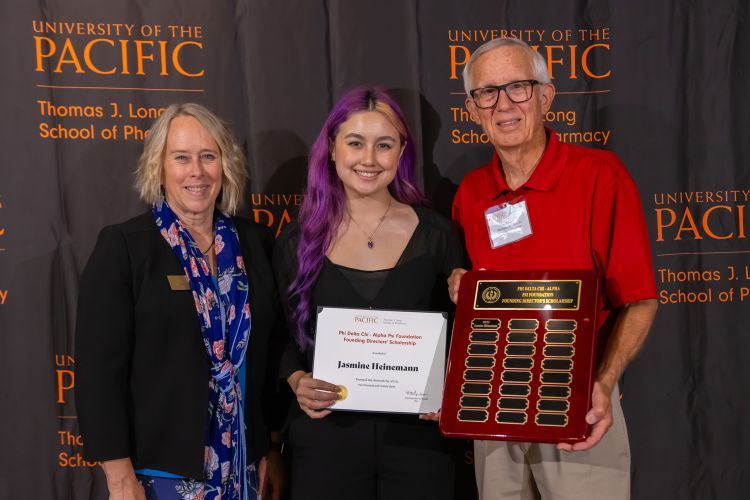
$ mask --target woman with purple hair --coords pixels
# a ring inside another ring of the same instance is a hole
[[[426,207],[426,199],[415,184],[415,147],[399,106],[382,88],[359,88],[347,92],[332,109],[310,152],[307,188],[297,223],[291,224],[278,240],[274,258],[274,266],[286,311],[292,338],[281,361],[281,371],[298,400],[288,424],[288,440],[292,450],[292,495],[300,499],[376,499],[453,498],[454,462],[446,441],[439,435],[434,414],[420,416],[341,411],[332,413],[328,408],[340,397],[338,385],[311,378],[313,336],[312,315],[318,306],[385,309],[447,311],[450,306],[445,289],[446,278],[463,260],[463,249],[449,221]]]

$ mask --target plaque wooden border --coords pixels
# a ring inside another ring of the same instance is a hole
[[[598,296],[599,280],[594,270],[558,270],[554,271],[471,271],[462,277],[451,341],[440,422],[440,431],[447,437],[557,443],[583,441],[588,435],[589,427],[584,418],[590,407],[592,386],[595,369]]]

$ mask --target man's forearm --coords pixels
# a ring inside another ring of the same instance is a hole
[[[658,304],[656,299],[649,299],[626,304],[619,314],[612,333],[607,344],[597,375],[597,381],[601,382],[611,393],[627,366],[639,351],[647,336],[654,319]]]

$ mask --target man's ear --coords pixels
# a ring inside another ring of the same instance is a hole
[[[543,114],[546,114],[550,109],[556,93],[556,89],[552,83],[539,84],[541,92],[541,101]]]

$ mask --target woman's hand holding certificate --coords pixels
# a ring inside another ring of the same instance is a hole
[[[297,371],[290,375],[287,380],[296,397],[300,406],[309,417],[318,419],[326,416],[332,412],[328,409],[333,403],[341,398],[339,393],[340,387],[322,380],[312,378],[312,374],[301,371]]]

